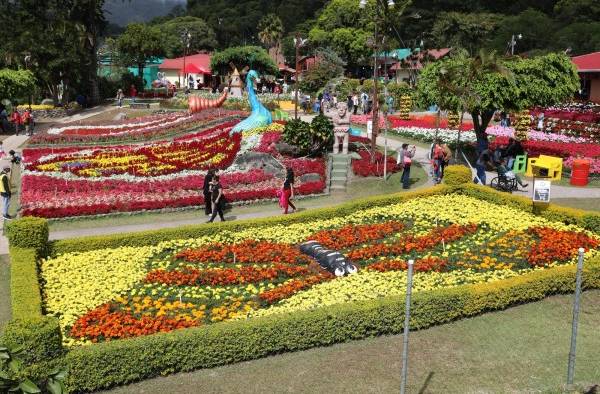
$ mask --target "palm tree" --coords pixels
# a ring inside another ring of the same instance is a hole
[[[269,49],[275,47],[276,49],[275,56],[276,60],[279,52],[279,43],[282,37],[284,32],[284,28],[281,20],[276,14],[270,13],[272,14],[268,14],[260,20],[258,27],[259,31],[258,36],[261,42]]]

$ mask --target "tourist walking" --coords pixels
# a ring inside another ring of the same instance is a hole
[[[355,93],[352,97],[353,114],[356,116],[359,105],[359,98],[357,94]]]
[[[292,213],[296,211],[296,207],[291,201],[294,196],[293,185],[295,180],[295,176],[294,172],[292,168],[288,167],[286,170],[286,177],[283,184],[281,191],[279,193],[280,205],[283,210],[283,214],[288,214],[289,206],[293,209]]]
[[[444,171],[446,167],[450,164],[450,161],[452,157],[452,152],[448,145],[449,144],[444,143],[441,147],[443,152],[442,162],[441,163],[441,170],[440,179],[443,179],[444,175]]]
[[[412,163],[412,158],[414,157],[416,150],[416,146],[413,145],[409,151],[409,144],[403,143],[401,149],[398,153],[397,161],[397,165],[404,169],[401,178],[401,182],[403,186],[403,189],[409,189],[410,185],[410,170]]]
[[[8,133],[9,131],[9,127],[8,114],[5,105],[0,103],[0,130],[4,133]]]
[[[486,184],[486,166],[494,167],[491,159],[492,155],[489,149],[484,149],[479,155],[476,164],[476,170],[477,176],[474,180],[474,183],[478,183],[479,180],[483,186]]]
[[[134,84],[131,84],[130,89],[130,96],[135,103],[137,95],[137,90]]]
[[[209,169],[204,179],[203,184],[203,194],[205,206],[205,215],[210,215],[212,214],[211,187],[211,182],[217,171],[213,169]]]
[[[15,104],[14,110],[11,116],[11,121],[14,125],[15,133],[15,135],[19,135],[19,133],[22,123],[22,119],[21,115],[18,110],[18,109]]]
[[[361,105],[364,116],[365,115],[368,113],[368,105],[369,97],[366,92],[362,92],[361,97]]]
[[[3,209],[2,213],[4,219],[13,219],[9,214],[10,202],[11,197],[10,178],[9,180],[10,167],[4,167],[0,176],[0,196],[2,196],[3,204]]]
[[[224,200],[222,187],[220,183],[220,176],[215,174],[212,179],[210,183],[210,187],[212,206],[212,215],[208,222],[208,223],[212,223],[218,214],[221,220],[221,221],[225,221],[223,210]]]
[[[436,141],[433,146],[432,157],[434,173],[434,183],[440,183],[441,179],[442,168],[444,157],[444,152],[442,147],[440,141]]]
[[[118,107],[121,108],[123,103],[124,95],[123,91],[122,89],[118,89],[118,91],[116,97]]]
[[[22,121],[25,127],[25,131],[27,136],[32,136],[34,131],[34,120],[32,112],[30,108],[27,108],[24,112],[23,116],[22,117]]]

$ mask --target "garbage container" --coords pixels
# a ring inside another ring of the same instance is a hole
[[[577,186],[586,186],[589,181],[589,175],[591,163],[590,160],[584,159],[574,159],[572,167],[570,184]]]

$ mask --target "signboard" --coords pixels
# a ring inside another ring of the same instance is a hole
[[[370,121],[367,121],[367,135],[369,139],[372,138],[373,128],[373,124],[372,120],[368,120]]]
[[[535,180],[533,190],[533,202],[542,202],[546,203],[550,202],[550,196],[551,182],[547,180]]]

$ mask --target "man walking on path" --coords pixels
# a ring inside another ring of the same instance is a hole
[[[3,204],[3,219],[13,219],[9,215],[9,211],[11,195],[10,182],[8,174],[10,173],[10,167],[4,167],[0,176],[0,195],[2,196]]]

